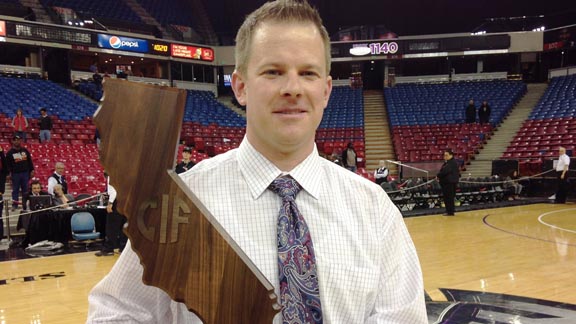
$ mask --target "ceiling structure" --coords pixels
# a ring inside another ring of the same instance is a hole
[[[505,31],[504,28],[531,30],[537,26],[544,25],[547,29],[576,23],[576,5],[574,0],[530,0],[526,1],[512,0],[412,0],[390,1],[362,0],[345,1],[341,0],[309,0],[309,2],[319,10],[329,33],[333,35],[342,28],[366,25],[370,26],[383,25],[399,36],[472,32],[484,27],[489,32]],[[265,2],[264,0],[204,0],[210,14],[214,29],[221,35],[225,34],[234,35],[245,16]],[[489,18],[503,18],[490,23]]]

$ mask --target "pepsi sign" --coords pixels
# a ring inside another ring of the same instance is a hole
[[[98,47],[125,51],[145,53],[148,52],[148,41],[145,40],[113,35],[98,34]]]

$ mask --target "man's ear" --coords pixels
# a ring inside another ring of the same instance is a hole
[[[246,106],[246,84],[242,75],[236,70],[235,70],[232,75],[232,83],[231,83],[235,96],[237,100],[242,106]]]

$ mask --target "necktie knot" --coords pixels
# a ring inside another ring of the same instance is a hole
[[[288,199],[293,201],[302,188],[295,179],[289,176],[284,176],[275,179],[268,188],[275,193],[280,196],[283,200]]]

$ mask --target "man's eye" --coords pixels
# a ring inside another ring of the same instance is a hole
[[[317,76],[317,73],[313,71],[305,71],[300,74],[303,76]]]
[[[267,75],[270,75],[275,76],[280,75],[280,71],[276,70],[269,70],[265,71],[266,76]]]

